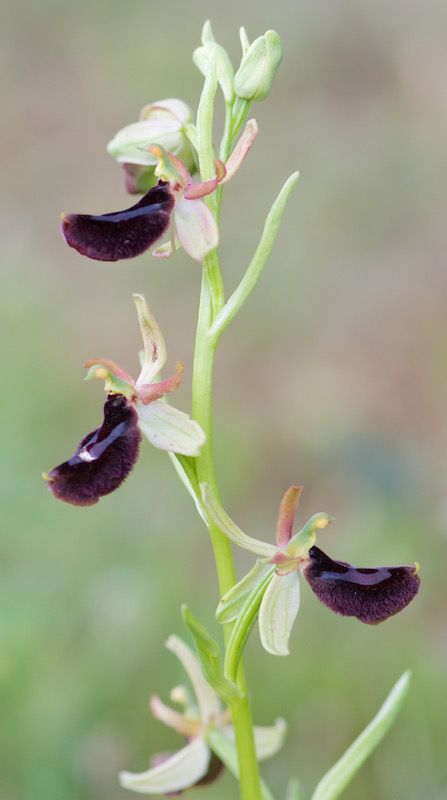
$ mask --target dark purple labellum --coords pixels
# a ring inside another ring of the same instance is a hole
[[[174,197],[167,183],[159,182],[158,185],[149,190],[145,196],[131,208],[121,211],[97,216],[84,214],[68,214],[63,217],[62,232],[68,245],[74,248],[81,254],[93,259],[105,261],[116,261],[122,259],[132,258],[141,254],[154,244],[165,232],[169,226],[171,213],[175,202]]]
[[[75,505],[86,506],[95,504],[101,497],[115,490],[125,479],[134,465],[138,455],[141,434],[138,427],[136,411],[123,395],[109,395],[104,406],[104,420],[100,428],[90,433],[84,438],[71,458],[53,469],[48,475],[48,485],[54,496]]]
[[[304,570],[304,575],[319,600],[336,613],[346,616],[353,616],[366,624],[377,624],[397,613],[410,603],[418,591],[420,582],[416,566],[405,566],[370,568],[356,568],[344,562],[333,560],[317,547],[312,547],[309,552],[309,561]]]

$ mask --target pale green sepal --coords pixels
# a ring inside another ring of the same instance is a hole
[[[182,613],[184,621],[193,638],[202,667],[203,673],[208,683],[223,700],[228,705],[241,698],[242,694],[236,684],[226,679],[223,672],[221,653],[220,649],[218,645],[205,628],[194,616],[187,606],[183,604],[182,609]]]
[[[239,30],[239,35],[241,44],[242,52],[243,57],[251,45],[247,35],[245,28],[245,27],[241,26]]]
[[[112,140],[108,143],[107,148],[108,153],[116,158],[118,162],[144,166],[156,166],[157,158],[149,150],[151,145],[158,144],[177,154],[181,150],[179,143],[182,135],[179,131],[179,123],[174,120],[144,121],[139,121],[130,124],[118,132]]]
[[[114,374],[112,370],[107,368],[101,363],[91,365],[84,379],[87,380],[99,379],[104,381],[104,387],[107,394],[119,394],[124,396],[128,399],[134,398],[136,393],[134,385]]]
[[[249,47],[244,55],[234,80],[234,87],[237,95],[246,99],[259,101],[265,99],[270,92],[273,80],[282,58],[283,52],[281,39],[275,31],[269,30],[263,35],[257,38]]]
[[[194,462],[193,458],[170,452],[168,454],[179,477],[183,484],[194,501],[199,515],[206,525],[207,521],[204,509],[203,509],[200,497],[200,490],[195,471]]]
[[[200,716],[201,720],[205,725],[213,719],[217,718],[221,712],[221,707],[218,696],[214,690],[205,679],[200,664],[198,660],[189,647],[181,638],[175,635],[171,635],[166,642],[166,647],[177,656],[189,678],[193,687],[198,703]]]
[[[239,770],[237,754],[235,744],[220,730],[216,728],[211,728],[205,733],[206,740],[210,748],[237,780],[239,779]],[[261,800],[274,800],[272,795],[265,783],[261,779]]]
[[[200,199],[186,199],[181,197],[177,200],[174,210],[174,219],[175,231],[180,244],[190,257],[199,262],[203,262],[206,255],[218,246],[219,238],[219,231],[213,214],[204,202]]]
[[[287,733],[287,724],[284,719],[278,718],[273,726],[254,726],[253,731],[254,733],[255,747],[257,759],[260,761],[266,760],[276,755],[282,747]],[[232,726],[227,726],[224,730],[225,735],[234,743],[235,739],[234,730]]]
[[[365,729],[336,763],[326,774],[319,783],[313,795],[311,800],[334,800],[339,797],[348,784],[388,731],[395,719],[408,692],[411,674],[408,670],[400,678],[394,686],[376,715]]]
[[[144,358],[141,371],[136,384],[137,388],[144,384],[150,384],[158,373],[163,367],[166,361],[166,348],[164,338],[158,325],[155,319],[151,313],[144,295],[140,294],[133,294],[133,299],[137,310],[138,320],[142,336],[144,347]]]
[[[221,597],[216,612],[216,620],[221,624],[233,621],[238,617],[242,609],[249,594],[271,568],[271,566],[263,560],[257,559],[253,567],[246,576]]]
[[[258,620],[261,642],[265,650],[273,655],[282,656],[290,655],[288,645],[292,627],[299,609],[300,599],[300,590],[297,572],[292,572],[286,575],[274,575],[264,594],[260,608]]]
[[[107,145],[107,151],[121,163],[144,167],[154,167],[157,163],[157,159],[150,149],[152,145],[160,145],[184,162],[188,170],[193,171],[195,164],[195,155],[189,139],[186,134],[185,128],[190,122],[192,117],[190,108],[182,101],[174,98],[170,98],[147,105],[142,109],[139,121],[130,124],[119,131]]]
[[[139,426],[142,432],[146,437],[156,448],[189,456],[198,456],[201,448],[206,440],[205,434],[199,424],[183,412],[161,400],[156,400],[145,405],[140,402],[136,404]]]
[[[142,794],[165,794],[177,792],[194,785],[206,774],[210,758],[210,751],[204,739],[196,738],[188,745],[171,756],[165,761],[153,768],[141,773],[132,773],[124,771],[119,774],[120,783],[122,787]]]
[[[238,545],[242,548],[261,556],[268,558],[272,558],[277,552],[277,548],[273,545],[258,540],[245,534],[231,519],[221,506],[208,484],[203,483],[201,486],[202,497],[208,518],[234,543]]]
[[[289,782],[287,786],[286,795],[285,800],[306,800],[306,796],[303,791],[301,787],[300,783],[296,778],[292,778]]]

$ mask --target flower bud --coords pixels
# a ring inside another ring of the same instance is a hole
[[[200,71],[205,77],[210,69],[212,62],[216,64],[216,76],[225,98],[226,102],[231,102],[233,98],[234,94],[233,84],[234,80],[234,71],[230,59],[226,50],[215,41],[210,23],[207,21],[203,27],[202,36],[202,46],[196,49],[193,54],[193,61]]]
[[[139,121],[131,124],[120,130],[109,143],[107,147],[108,152],[117,159],[120,163],[145,167],[155,168],[158,159],[150,152],[150,146],[159,145],[180,158],[191,172],[195,172],[195,159],[192,146],[185,132],[185,127],[191,122],[192,114],[188,106],[178,99],[167,99],[150,104],[144,107],[141,112]]]
[[[272,83],[278,67],[282,59],[283,51],[281,40],[279,36],[275,31],[269,30],[263,35],[259,37],[252,43],[243,56],[240,66],[235,76],[234,87],[237,95],[248,100],[262,100],[266,98],[270,91]]]

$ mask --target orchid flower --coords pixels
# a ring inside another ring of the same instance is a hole
[[[325,513],[314,514],[299,532],[293,535],[294,520],[302,487],[292,486],[285,493],[280,505],[275,545],[249,537],[235,525],[214,497],[208,486],[203,486],[204,504],[208,516],[231,541],[261,556],[250,573],[221,598],[217,611],[217,619],[221,622],[228,622],[237,618],[241,613],[245,603],[260,586],[266,586],[259,608],[258,618],[261,641],[266,650],[275,655],[288,655],[290,634],[300,606],[300,588],[297,573],[301,572],[320,601],[337,614],[355,617],[365,624],[379,624],[406,607],[418,592],[420,581],[418,574],[419,565],[366,568],[356,568],[345,562],[333,560],[315,545],[317,532],[326,528],[334,519]]]
[[[179,637],[171,635],[165,645],[180,661],[191,683],[195,696],[193,700],[185,686],[176,686],[171,693],[171,699],[184,708],[181,712],[164,704],[158,696],[152,695],[149,706],[154,717],[173,729],[186,739],[187,744],[175,753],[161,754],[152,759],[154,765],[143,773],[120,772],[121,786],[139,793],[157,795],[176,794],[194,786],[208,783],[217,778],[224,766],[221,759],[222,749],[217,745],[224,739],[225,751],[235,750],[233,730],[228,709],[223,710],[218,695],[205,680],[199,662],[191,650]],[[274,756],[282,746],[286,732],[286,722],[279,718],[273,727],[254,727],[255,745],[258,759],[263,760]]]
[[[101,497],[115,490],[124,481],[137,460],[142,433],[158,449],[196,457],[205,441],[205,436],[200,426],[185,413],[167,404],[162,398],[177,388],[181,381],[182,366],[178,365],[176,374],[164,380],[156,380],[166,361],[166,347],[161,331],[150,311],[143,295],[135,294],[133,298],[135,303],[144,346],[141,372],[136,380],[112,361],[102,358],[89,360],[85,365],[88,369],[86,379],[98,378],[104,380],[107,397],[104,407],[104,420],[100,427],[83,438],[72,457],[45,475],[49,488],[55,497],[76,505],[93,505]]]
[[[78,214],[62,214],[62,232],[68,245],[89,258],[105,261],[115,261],[139,256],[154,245],[171,228],[169,240],[152,254],[163,257],[171,255],[179,243],[193,259],[202,262],[206,255],[218,246],[218,228],[212,212],[201,198],[214,192],[218,185],[225,183],[235,174],[255,140],[258,131],[256,121],[252,119],[248,121],[243,132],[226,164],[217,160],[215,177],[205,182],[194,182],[185,164],[175,154],[166,152],[159,144],[154,143],[148,147],[148,152],[159,162],[154,172],[160,179],[159,183],[148,191],[138,203],[122,211],[100,215]]]

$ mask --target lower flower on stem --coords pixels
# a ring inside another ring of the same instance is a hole
[[[120,367],[108,359],[93,359],[84,366],[89,368],[86,379],[97,378],[104,380],[107,399],[104,408],[104,420],[100,427],[84,437],[71,458],[54,468],[44,476],[48,483],[48,487],[55,497],[75,505],[84,506],[95,504],[101,497],[114,491],[124,481],[137,460],[142,433],[156,448],[190,456],[197,456],[206,438],[200,426],[186,414],[165,402],[163,398],[179,386],[183,369],[179,364],[176,374],[164,380],[158,380],[158,374],[166,362],[166,350],[163,336],[142,295],[134,295],[144,346],[144,355],[140,375],[136,381]]]
[[[419,565],[365,568],[356,568],[345,562],[333,560],[315,545],[317,533],[334,520],[325,513],[316,513],[297,534],[293,535],[293,523],[302,487],[292,486],[286,492],[281,502],[276,532],[276,545],[271,545],[248,536],[235,525],[222,509],[208,487],[204,487],[204,502],[208,516],[235,543],[262,556],[253,570],[221,599],[217,612],[219,622],[229,622],[243,613],[244,605],[271,572],[259,609],[259,626],[261,641],[266,650],[275,655],[288,655],[290,634],[300,606],[300,589],[298,575],[300,571],[320,601],[337,614],[355,617],[365,624],[379,624],[404,609],[419,591]],[[272,564],[277,568],[272,573]]]
[[[188,646],[177,636],[171,635],[165,644],[179,659],[191,683],[195,696],[191,697],[187,689],[180,685],[171,691],[171,699],[182,707],[181,711],[174,710],[163,703],[157,695],[152,696],[149,707],[154,717],[175,730],[186,739],[187,745],[174,753],[162,753],[153,759],[151,768],[141,773],[121,772],[119,777],[122,787],[144,794],[176,795],[194,786],[212,782],[222,773],[223,765],[218,753],[214,752],[216,737],[224,737],[226,748],[235,749],[233,730],[228,709],[222,709],[218,695],[205,680],[199,662]],[[274,756],[282,746],[286,732],[286,722],[279,718],[273,727],[254,727],[256,754],[260,761]]]

